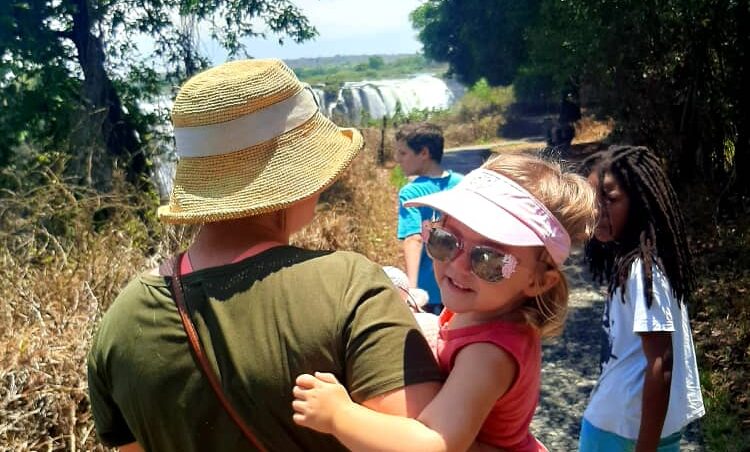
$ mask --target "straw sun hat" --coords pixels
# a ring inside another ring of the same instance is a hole
[[[344,170],[363,146],[362,136],[354,129],[340,129],[322,114],[310,89],[306,88],[282,61],[256,59],[230,62],[205,71],[188,80],[182,87],[175,100],[172,112],[178,161],[173,188],[168,205],[158,208],[158,218],[169,223],[205,223],[250,216],[282,209],[330,185]]]

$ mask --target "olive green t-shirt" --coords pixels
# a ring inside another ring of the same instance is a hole
[[[380,267],[358,254],[347,252],[314,252],[283,245],[236,263],[183,275],[184,297],[209,360],[218,374],[227,397],[266,448],[273,451],[344,450],[334,437],[296,426],[292,420],[292,389],[297,375],[317,371],[332,372],[346,386],[355,401],[360,402],[406,385],[441,379],[440,371],[412,316]],[[105,314],[99,326],[88,359],[89,393],[98,436],[106,445],[115,446],[137,441],[148,451],[236,451],[253,449],[222,408],[194,360],[170,290],[170,279],[143,273],[126,287]]]

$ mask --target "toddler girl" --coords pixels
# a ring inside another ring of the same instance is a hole
[[[299,375],[293,394],[294,422],[335,436],[347,447],[354,450],[384,450],[455,451],[468,449],[475,441],[510,451],[530,451],[545,450],[528,430],[540,394],[541,338],[559,333],[564,324],[568,298],[568,286],[561,268],[569,253],[572,242],[585,241],[595,222],[595,193],[581,176],[562,172],[558,166],[533,157],[518,155],[500,155],[470,173],[455,188],[409,201],[412,206],[427,206],[442,212],[442,219],[425,230],[424,244],[431,257],[445,308],[440,317],[440,329],[437,347],[438,361],[447,378],[440,392],[415,420],[376,413],[352,402],[333,374]]]

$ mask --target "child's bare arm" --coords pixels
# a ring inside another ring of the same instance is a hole
[[[466,450],[471,446],[494,402],[510,387],[516,372],[516,363],[508,354],[493,345],[481,343],[467,346],[458,354],[454,367],[443,388],[433,401],[423,410],[417,420],[378,413],[351,402],[343,387],[335,383],[335,378],[329,374],[316,374],[317,378],[307,375],[299,376],[294,392],[294,420],[299,424],[324,432],[333,434],[348,448],[356,451],[369,450],[391,451],[410,450],[431,451]]]
[[[404,447],[403,443],[387,441],[385,435],[401,437],[406,436],[416,440],[420,450],[446,450],[439,435],[428,428],[417,420],[380,413],[369,409],[353,402],[344,388],[332,374],[316,372],[314,376],[303,374],[298,377],[293,392],[295,399],[293,403],[294,414],[292,419],[298,424],[325,433],[333,434],[348,448],[355,451],[384,450],[397,450]]]
[[[642,411],[638,440],[636,446],[636,451],[652,451],[657,449],[666,415],[669,402],[672,368],[672,340],[671,333],[665,332],[657,333],[641,333],[641,339],[643,348],[647,361],[644,380]]]

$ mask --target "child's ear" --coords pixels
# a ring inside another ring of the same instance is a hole
[[[529,282],[531,283],[525,288],[524,293],[527,297],[532,298],[540,295],[546,292],[557,284],[559,283],[561,277],[560,272],[556,269],[546,269],[543,273],[533,280]]]
[[[428,148],[426,147],[428,146],[424,146],[416,153],[420,156],[430,158],[430,153]]]

